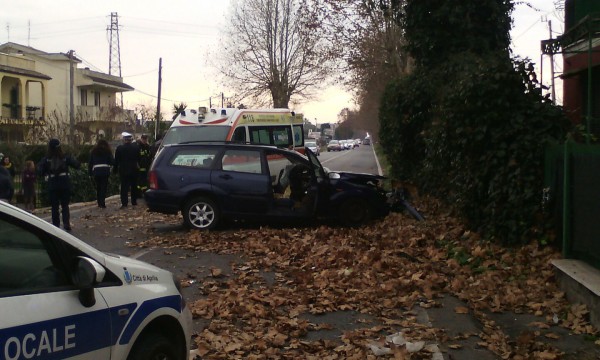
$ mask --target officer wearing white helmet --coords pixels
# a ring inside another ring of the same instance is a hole
[[[138,193],[137,185],[139,162],[139,149],[137,144],[133,140],[133,135],[127,132],[122,132],[123,143],[116,148],[114,157],[115,163],[113,170],[114,173],[118,173],[120,178],[120,191],[121,209],[128,207],[128,193],[131,193],[131,205],[137,205]]]

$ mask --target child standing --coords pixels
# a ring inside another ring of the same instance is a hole
[[[22,183],[24,199],[25,207],[30,212],[34,210],[36,202],[35,185],[37,177],[36,176],[36,170],[34,162],[31,160],[27,160],[25,163],[25,167],[22,176]]]

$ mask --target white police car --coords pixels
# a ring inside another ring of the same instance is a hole
[[[191,315],[171,273],[146,263],[121,256],[105,254],[46,222],[0,200],[0,360],[38,359],[128,359],[132,360],[163,359],[183,360],[189,358]]]

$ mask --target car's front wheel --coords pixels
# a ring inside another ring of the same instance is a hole
[[[177,352],[170,341],[162,335],[153,333],[145,336],[137,342],[133,349],[131,355],[127,358],[130,360],[178,360]]]
[[[353,227],[361,225],[369,221],[371,217],[371,212],[369,204],[365,200],[353,199],[348,199],[341,204],[339,211],[339,219],[342,224],[346,226]]]
[[[187,202],[182,211],[185,225],[192,229],[207,230],[214,229],[218,224],[220,220],[220,213],[214,201],[206,197],[200,196],[194,198]]]

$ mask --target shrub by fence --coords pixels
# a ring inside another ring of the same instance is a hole
[[[96,189],[92,178],[88,175],[87,164],[81,164],[81,168],[77,170],[75,169],[69,169],[70,178],[72,187],[72,191],[71,202],[87,202],[96,200]],[[36,185],[36,207],[45,207],[50,206],[48,197],[46,180],[42,178],[38,178]],[[14,177],[15,196],[12,203],[23,204],[22,176],[19,171]],[[107,196],[111,196],[119,193],[119,175],[111,174],[108,187]]]

